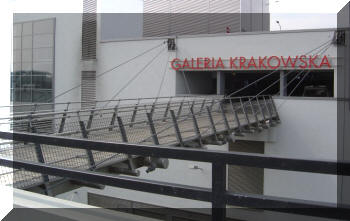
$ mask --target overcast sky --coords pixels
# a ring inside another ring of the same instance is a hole
[[[336,13],[350,0],[270,0],[269,6],[269,10],[271,14],[271,30],[279,30],[279,25],[276,23],[277,19],[280,22],[282,30],[299,29],[319,28],[336,27]],[[82,0],[12,0],[14,12],[82,12]],[[143,13],[143,0],[98,0],[98,12],[109,13]]]

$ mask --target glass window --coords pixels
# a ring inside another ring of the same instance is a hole
[[[41,48],[37,49],[33,49],[33,52],[34,62],[43,62],[52,61],[53,59],[53,48]]]
[[[287,77],[287,81],[289,84],[287,88],[287,96],[306,97],[334,97],[334,70],[308,70],[303,72],[297,72],[293,73]]]
[[[53,41],[53,35],[51,34],[44,34],[40,35],[34,35],[33,46],[33,48],[42,48],[53,47],[54,42]]]
[[[21,69],[21,63],[17,63],[13,64],[13,72],[20,71]]]
[[[22,66],[21,70],[24,71],[28,72],[26,71],[32,71],[33,70],[32,65],[32,63],[30,62],[22,62]]]
[[[46,102],[50,101],[51,98],[52,100],[52,90],[35,90],[37,89],[33,90],[33,102]]]
[[[36,72],[44,72],[48,74],[52,74],[53,72],[53,63],[51,62],[34,62],[33,65],[33,71]]]
[[[20,82],[21,79],[19,75],[12,75],[11,78],[11,82],[12,80],[11,84],[11,88],[20,88],[21,83]]]
[[[20,89],[15,89],[14,92],[13,96],[14,102],[21,102],[21,98]]]
[[[14,24],[13,27],[13,36],[21,36],[22,28],[22,24]]]
[[[32,36],[23,36],[22,39],[22,48],[25,49],[31,49],[32,47]]]
[[[50,34],[54,33],[54,26],[53,19],[49,19],[51,20],[47,20],[35,21],[33,26],[34,30],[34,34]]]
[[[32,102],[32,94],[31,96],[32,91],[31,88],[26,88],[28,89],[21,89],[21,102]]]
[[[33,88],[50,89],[52,88],[52,77],[49,75],[40,75],[42,76],[38,75],[40,76],[33,76]]]
[[[22,75],[21,78],[21,88],[31,88],[32,86],[32,76],[30,75]]]
[[[14,50],[13,53],[13,62],[16,63],[21,63],[22,59],[21,60],[22,55],[22,51],[20,50]]]
[[[11,75],[11,100],[14,102],[50,102],[53,94],[52,90],[53,86],[52,79],[53,81],[54,53],[54,19],[48,19],[37,21],[14,24],[13,51],[13,71]]]
[[[13,49],[16,50],[21,50],[22,46],[21,45],[21,37],[14,37],[13,44]]]
[[[32,22],[25,22],[27,23],[23,23],[23,30],[22,35],[32,35],[32,24],[33,26]]]

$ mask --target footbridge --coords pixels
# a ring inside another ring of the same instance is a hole
[[[41,134],[65,137],[79,138],[97,141],[148,145],[181,147],[200,148],[206,148],[206,144],[222,145],[229,140],[235,140],[235,136],[243,136],[247,133],[258,133],[281,122],[272,96],[265,96],[245,97],[200,96],[166,97],[112,100],[104,101],[98,101],[92,104],[83,104],[79,102],[48,104],[24,105],[13,106],[11,116],[0,119],[2,124],[8,124],[13,131],[18,132]],[[162,158],[146,157],[101,151],[81,150],[58,146],[21,142],[3,143],[0,152],[1,157],[11,157],[17,159],[71,168],[95,171],[107,171],[111,173],[139,176],[138,167],[148,166],[147,172],[151,172],[157,168],[167,169],[169,160]],[[19,188],[28,189],[58,181],[55,177],[44,176],[19,170],[13,172],[13,185]]]

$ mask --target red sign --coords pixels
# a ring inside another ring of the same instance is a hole
[[[178,58],[174,58],[171,62],[171,66],[173,70],[186,69],[195,70],[218,69],[254,70],[285,68],[299,68],[303,69],[314,68],[331,68],[331,65],[327,56],[325,55],[322,57],[315,55],[305,56],[307,55],[301,55],[293,58],[290,56],[286,57],[280,56],[267,56],[255,58],[253,56],[249,58],[245,57],[231,57],[225,62],[221,57],[217,58],[200,57],[181,60]]]

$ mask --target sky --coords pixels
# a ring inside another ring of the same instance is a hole
[[[279,30],[280,28],[276,21],[279,21],[282,30],[303,29],[336,27],[336,13],[350,0],[270,0],[269,5],[271,30]],[[82,12],[82,4],[83,0],[10,0],[12,3],[13,12]],[[98,12],[107,13],[142,13],[143,9],[143,0],[98,0]]]

